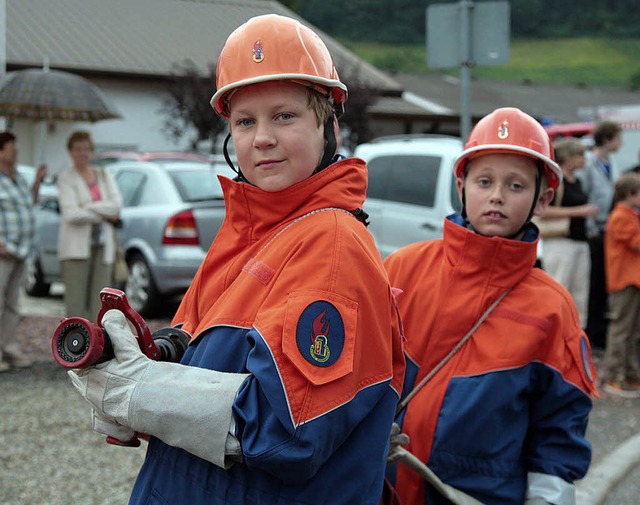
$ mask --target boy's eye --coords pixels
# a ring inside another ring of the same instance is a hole
[[[523,189],[523,185],[517,182],[513,182],[511,185],[511,188],[516,191],[519,191]]]
[[[249,125],[253,124],[253,120],[252,120],[248,118],[241,118],[236,121],[236,125],[244,127],[251,126]]]
[[[478,179],[478,184],[481,186],[485,187],[490,185],[490,180],[487,178],[482,178]]]
[[[294,117],[293,114],[289,113],[283,113],[279,114],[279,117],[284,120],[288,120]]]

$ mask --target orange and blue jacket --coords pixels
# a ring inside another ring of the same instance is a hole
[[[631,286],[640,287],[640,217],[638,211],[624,204],[618,203],[611,212],[608,219],[605,237],[605,267],[607,291],[612,292],[620,291]]]
[[[443,360],[501,294],[511,289],[467,342],[416,394],[398,419],[411,441],[407,448],[429,466],[441,480],[490,505],[524,503],[526,496],[537,496],[557,505],[573,503],[574,481],[584,476],[590,463],[591,449],[585,435],[595,377],[589,344],[581,328],[575,306],[567,290],[535,266],[538,229],[529,224],[523,241],[483,236],[467,229],[461,216],[456,213],[445,220],[443,239],[409,245],[384,260],[392,286],[404,291],[397,299],[406,337],[407,371],[403,397]],[[388,470],[404,505],[449,503],[411,469],[399,463]]]
[[[372,236],[350,211],[362,207],[366,191],[366,165],[356,158],[336,162],[310,178],[282,191],[269,193],[247,183],[221,178],[227,213],[222,226],[173,320],[194,338],[181,363],[219,371],[250,374],[241,387],[233,405],[234,432],[242,447],[242,461],[226,470],[152,438],[145,463],[134,488],[131,503],[147,503],[151,496],[161,496],[162,503],[221,504],[377,504],[382,488],[390,430],[405,374],[399,317],[390,285]]]

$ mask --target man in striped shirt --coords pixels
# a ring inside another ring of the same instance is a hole
[[[15,368],[31,366],[31,360],[21,351],[16,330],[20,319],[19,306],[19,291],[23,285],[25,269],[25,260],[33,246],[35,223],[34,205],[36,201],[40,184],[46,173],[46,165],[39,166],[32,188],[29,188],[16,169],[17,152],[16,137],[11,132],[0,132],[0,373]]]

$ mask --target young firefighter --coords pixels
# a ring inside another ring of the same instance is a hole
[[[373,239],[361,219],[367,180],[367,168],[360,159],[335,159],[337,129],[336,112],[348,98],[345,85],[340,81],[327,48],[314,32],[293,19],[274,15],[254,17],[230,34],[217,63],[217,88],[211,106],[228,121],[240,168],[237,180],[221,178],[228,214],[173,321],[193,337],[181,364],[153,362],[144,357],[118,311],[108,311],[102,323],[114,342],[116,359],[87,370],[71,372],[74,385],[94,407],[97,427],[103,432],[117,434],[118,427],[151,435],[147,456],[133,490],[131,503],[204,504],[370,504],[378,502],[382,488],[391,426],[402,387],[404,365],[399,318],[388,279]]]
[[[640,367],[639,358],[640,320],[638,316],[640,312],[640,177],[635,171],[623,175],[614,182],[614,196],[615,206],[609,215],[605,237],[605,258],[607,289],[609,293],[611,316],[608,328],[605,358],[604,383],[603,389],[608,393],[624,397],[640,397]]]
[[[463,209],[445,220],[443,239],[409,245],[389,256],[385,262],[393,286],[404,290],[398,300],[406,337],[407,373],[403,397],[426,378],[398,419],[410,440],[407,449],[428,465],[442,481],[486,504],[574,504],[574,481],[585,474],[590,462],[590,445],[584,437],[595,387],[589,343],[582,330],[575,306],[568,292],[541,269],[534,268],[539,230],[529,221],[550,203],[562,173],[553,159],[549,139],[543,128],[531,117],[516,108],[500,108],[485,117],[475,127],[453,168]],[[449,503],[417,474],[401,463],[389,468],[403,505]]]

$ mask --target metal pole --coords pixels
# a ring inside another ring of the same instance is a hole
[[[6,58],[7,60],[6,52],[6,30],[7,26],[6,19],[6,0],[0,0],[0,81],[6,76]],[[6,127],[6,117],[0,117],[0,130],[4,130]]]
[[[461,94],[460,99],[461,106],[460,129],[461,138],[465,143],[471,129],[471,68],[473,64],[472,58],[471,37],[471,12],[473,8],[473,1],[462,0],[459,2],[460,12],[460,18],[461,56],[460,69],[461,85],[460,90]]]
[[[0,0],[0,79],[3,78],[6,73],[6,57],[7,59],[6,50],[6,30],[7,26],[6,19],[6,0]]]

